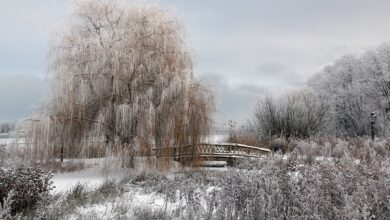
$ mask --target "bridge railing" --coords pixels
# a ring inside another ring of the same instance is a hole
[[[180,158],[198,157],[209,158],[228,158],[251,157],[258,157],[262,156],[271,152],[269,149],[252,146],[240,144],[231,143],[215,144],[204,143],[193,146],[176,147],[168,149],[155,149],[156,156],[170,156],[177,159]]]

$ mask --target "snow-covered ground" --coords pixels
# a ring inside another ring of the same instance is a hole
[[[16,145],[20,145],[24,143],[24,138],[20,138],[16,139],[14,137],[13,138],[11,134],[7,133],[0,133],[0,146],[4,146],[12,144]]]
[[[73,172],[55,173],[52,179],[54,188],[52,193],[62,192],[66,192],[74,186],[79,183],[91,188],[98,186],[106,180],[109,179],[119,179],[123,176],[117,173],[103,174],[99,168],[95,167],[90,167],[92,168],[87,168],[79,171]]]
[[[94,158],[90,159],[86,159],[69,161],[69,160],[64,162],[71,163],[78,163],[80,162],[84,164],[85,168],[83,169],[71,172],[60,172],[54,173],[52,179],[55,189],[53,189],[53,193],[62,192],[66,192],[74,186],[79,183],[88,187],[92,189],[102,184],[104,181],[109,180],[119,181],[124,177],[129,174],[127,169],[121,168],[118,160],[110,158]]]
[[[14,139],[10,138],[3,138],[1,139],[0,140],[0,146],[2,146],[3,144],[3,146],[11,143]]]
[[[228,216],[239,211],[248,210],[239,214],[246,218],[251,219],[250,214],[262,215],[266,220],[270,213],[277,218],[288,215],[280,211],[284,204],[292,204],[284,197],[280,196],[284,189],[282,183],[287,181],[295,196],[305,204],[293,207],[301,213],[308,212],[305,217],[320,216],[324,219],[328,219],[326,214],[331,212],[344,213],[343,219],[361,219],[355,216],[346,217],[351,210],[374,207],[378,204],[386,204],[388,192],[388,159],[377,154],[373,155],[374,159],[382,160],[381,169],[371,169],[379,164],[370,162],[360,163],[364,158],[356,159],[348,157],[334,158],[331,153],[319,154],[291,154],[267,156],[253,160],[238,161],[236,167],[204,168],[206,170],[193,170],[175,165],[173,170],[163,173],[152,169],[147,171],[145,158],[138,158],[136,162],[137,169],[133,170],[121,167],[119,158],[100,158],[67,160],[62,164],[63,168],[73,167],[70,165],[84,164],[74,171],[54,173],[53,180],[55,188],[53,192],[53,202],[42,209],[50,215],[49,219],[68,219],[224,219]],[[356,177],[357,192],[351,195],[344,193],[351,189],[351,176]],[[318,145],[304,142],[300,145],[306,147],[302,152],[314,152]],[[349,203],[334,203],[328,195],[335,192],[340,196],[341,200]],[[210,142],[225,142],[222,136],[214,136],[209,139]],[[313,204],[313,209],[300,209],[308,203]],[[318,212],[319,207],[327,207],[326,212]],[[382,206],[377,213],[384,215]],[[309,194],[300,187],[316,193]],[[368,214],[362,213],[363,218],[369,218]],[[375,171],[375,175],[366,175]],[[80,182],[83,186],[75,187]],[[374,152],[375,147],[368,148]],[[113,183],[105,180],[114,180]],[[372,202],[371,198],[378,199]]]
[[[76,172],[72,172],[55,174],[52,179],[53,183],[53,185],[56,187],[53,189],[53,193],[64,192],[68,191],[70,189],[78,183],[80,183],[87,186],[92,188],[97,186],[101,184],[107,178],[104,176],[100,174],[102,173],[97,172],[93,169],[90,168],[88,169]]]
[[[9,134],[7,133],[0,133],[0,146],[10,144],[14,139],[9,137]]]
[[[86,168],[79,170],[71,172],[61,172],[53,173],[53,177],[52,180],[55,187],[52,191],[52,193],[60,193],[67,192],[79,183],[85,186],[90,189],[93,189],[99,186],[107,180],[112,180],[117,182],[130,175],[134,175],[136,173],[141,173],[146,169],[142,168],[145,167],[144,162],[140,161],[137,162],[137,167],[134,171],[126,168],[121,168],[118,160],[113,159],[99,158],[94,158],[92,159],[83,159],[82,161],[85,165]],[[192,168],[184,168],[180,169],[176,167],[181,165],[175,164],[176,168],[174,168],[167,173],[167,177],[174,178],[176,174],[179,174],[185,171],[187,171]],[[213,172],[226,171],[228,168],[222,165],[226,165],[226,162],[218,162],[221,163],[221,167],[206,167],[201,169]],[[73,162],[77,162],[75,159]],[[70,160],[65,162],[71,162]]]
[[[116,215],[116,210],[122,207],[125,217],[131,219],[134,217],[134,210],[140,210],[144,209],[155,210],[164,210],[169,213],[181,206],[185,205],[185,201],[181,200],[177,200],[174,202],[168,202],[163,194],[154,192],[150,193],[146,193],[143,188],[128,188],[129,191],[116,198],[112,200],[104,203],[82,206],[77,208],[74,213],[69,219],[80,219],[81,215],[83,217],[87,216],[92,218],[97,217],[104,219],[115,219]]]
[[[66,160],[65,163],[75,163],[79,162],[84,163],[85,168],[83,169],[71,172],[55,172],[52,179],[54,188],[52,193],[66,192],[79,183],[84,185],[87,187],[92,189],[100,185],[107,180],[113,180],[118,181],[125,177],[129,174],[127,169],[120,169],[120,163],[117,159],[97,158],[91,158],[93,159],[71,160]],[[228,135],[211,135],[205,138],[205,142],[210,143],[221,143],[226,141]],[[6,146],[15,143],[15,139],[11,138],[7,135],[2,135],[0,138],[0,145]],[[211,170],[218,170],[222,168],[207,168]],[[221,165],[226,165],[226,162],[221,162],[220,161]]]

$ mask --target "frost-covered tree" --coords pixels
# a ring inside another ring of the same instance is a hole
[[[193,65],[190,53],[180,24],[172,10],[161,9],[157,6],[132,5],[121,1],[96,0],[79,1],[71,18],[70,25],[53,41],[49,53],[49,66],[48,77],[51,84],[48,100],[32,117],[27,126],[27,140],[36,154],[41,158],[50,158],[55,155],[59,156],[59,150],[63,149],[65,156],[78,156],[96,153],[96,149],[115,151],[130,158],[134,156],[134,151],[151,156],[153,148],[164,148],[169,155],[169,147],[195,144],[201,141],[201,136],[209,130],[212,101],[207,89],[193,78]]]
[[[378,118],[376,125],[377,133],[383,135],[389,132],[388,128],[390,105],[390,44],[383,44],[374,50],[370,50],[360,56],[354,56],[350,55],[342,57],[333,64],[324,68],[324,70],[314,76],[309,82],[309,84],[320,98],[327,101],[331,107],[329,116],[330,122],[329,132],[339,135],[357,136],[366,135],[370,133],[369,118],[369,114],[374,111]]]
[[[323,71],[310,81],[309,84],[314,88],[321,100],[329,101],[329,105],[332,107],[329,115],[331,123],[330,130],[342,135],[346,134],[356,136],[367,134],[367,119],[368,113],[367,105],[363,104],[367,102],[362,85],[358,83],[361,79],[361,66],[356,58],[352,56],[345,56],[330,66],[325,67]]]

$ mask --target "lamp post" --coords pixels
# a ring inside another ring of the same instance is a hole
[[[373,142],[375,137],[374,125],[376,121],[377,116],[373,113],[375,112],[372,112],[370,115],[371,132],[371,138]]]

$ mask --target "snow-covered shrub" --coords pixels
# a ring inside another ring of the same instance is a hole
[[[241,169],[231,170],[220,176],[216,193],[217,199],[216,209],[214,218],[219,219],[386,219],[390,214],[389,204],[390,180],[389,171],[390,167],[389,158],[374,157],[376,162],[367,162],[357,163],[355,159],[342,158],[336,163],[324,160],[314,160],[309,164],[305,164],[305,158],[294,152],[286,156],[278,155],[271,157],[265,157],[257,161],[258,165],[249,167],[253,170]]]
[[[287,150],[287,145],[288,145],[287,141],[282,138],[277,138],[273,140],[272,140],[270,145],[270,149],[275,152],[279,151],[286,152]]]
[[[8,220],[12,219],[12,205],[14,202],[13,198],[15,194],[14,191],[10,191],[7,196],[2,203],[4,205],[0,206],[0,219],[3,219]]]
[[[0,143],[0,166],[4,166],[6,158],[6,150],[4,145],[3,147]]]
[[[91,193],[90,198],[90,202],[93,203],[98,203],[105,200],[105,199],[110,198],[116,196],[120,193],[121,193],[120,187],[112,180],[107,180],[104,182],[98,187],[93,191]]]
[[[71,203],[79,204],[83,204],[86,202],[88,194],[88,193],[86,188],[84,184],[78,183],[70,190],[69,191],[66,196],[66,200]]]
[[[103,204],[110,201],[112,198],[115,202],[115,198],[122,195],[123,191],[124,182],[117,183],[111,180],[105,180],[101,185],[94,189],[89,188],[85,185],[80,183],[75,184],[73,187],[66,192],[55,195],[52,198],[51,205],[47,207],[39,207],[42,209],[40,215],[45,217],[43,219],[68,219],[71,214],[76,214],[75,219],[103,219],[105,218],[98,218],[99,214],[93,213],[89,213],[93,216],[78,213],[74,213],[78,207],[82,207],[88,205],[96,205]],[[116,207],[114,211],[122,212],[116,209],[126,209],[123,205],[118,203],[113,205]],[[124,219],[118,217],[117,219]]]
[[[318,133],[325,127],[326,121],[326,115],[328,110],[328,106],[319,100],[317,98],[314,94],[308,91],[302,91],[295,93],[288,93],[276,100],[271,97],[266,97],[264,100],[260,101],[254,111],[254,116],[252,123],[259,137],[270,137],[274,136],[287,138],[294,137],[306,138]]]
[[[331,149],[337,144],[325,141],[313,143],[302,141],[301,145],[306,144],[301,149],[308,150],[312,157],[312,161],[308,164],[306,153],[299,151],[299,147],[284,155],[278,154],[240,162],[237,167],[218,171],[198,170],[194,172],[188,172],[165,175],[161,173],[142,173],[138,175],[133,175],[117,183],[109,181],[92,190],[82,186],[77,186],[46,208],[46,219],[166,219],[386,219],[390,214],[390,170],[390,161],[388,157],[384,157],[374,151],[370,153],[371,160],[366,159],[358,160],[345,155],[335,160],[316,156],[323,145]],[[353,146],[350,141],[338,141],[340,148],[345,148],[348,153]],[[145,198],[153,199],[151,204]],[[369,143],[365,146],[363,141],[363,147],[370,147]],[[381,147],[385,143],[378,143]],[[364,151],[363,155],[371,151]]]
[[[0,199],[2,206],[7,202],[4,201],[12,201],[10,205],[10,209],[12,214],[13,214],[31,209],[39,202],[46,199],[49,194],[49,191],[53,188],[51,179],[52,175],[41,170],[42,169],[31,167],[26,167],[22,165],[16,167],[12,167],[6,170],[0,169]]]
[[[134,217],[136,220],[155,219],[164,220],[168,220],[174,218],[170,214],[165,211],[167,210],[160,209],[154,210],[150,208],[139,208],[141,209],[136,209],[134,212]]]

